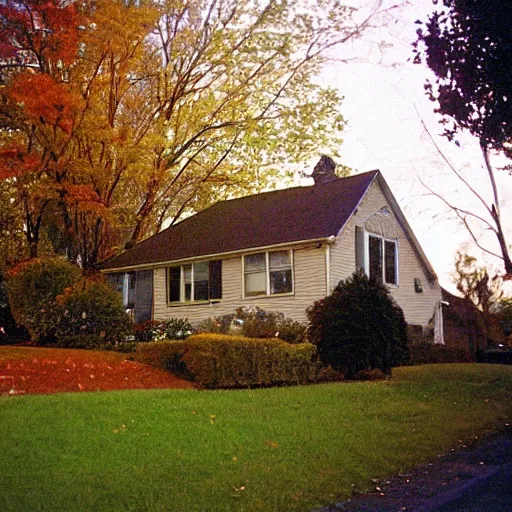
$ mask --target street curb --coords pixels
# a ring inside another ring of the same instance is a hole
[[[508,472],[512,471],[512,463],[491,467],[485,474],[473,478],[450,490],[432,497],[424,504],[412,510],[412,512],[433,512],[438,508],[446,505],[454,501],[479,486],[483,485],[497,474],[502,471]]]

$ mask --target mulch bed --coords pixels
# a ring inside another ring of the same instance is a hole
[[[103,391],[130,389],[154,389],[159,388],[190,389],[196,387],[190,382],[179,378],[167,371],[125,359],[126,354],[80,350],[28,347],[0,347],[0,395],[42,394],[68,392]]]

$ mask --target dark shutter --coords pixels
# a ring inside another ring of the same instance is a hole
[[[360,270],[364,271],[364,232],[362,227],[355,226],[355,241],[356,263],[356,270]]]
[[[209,269],[210,277],[209,275],[210,289],[210,299],[222,299],[222,261],[220,260],[209,261]]]
[[[397,267],[396,262],[396,246],[395,242],[385,240],[384,262],[385,266],[384,268],[385,274],[385,282],[389,284],[397,284],[397,275],[396,271]]]
[[[175,302],[180,301],[180,296],[181,274],[181,267],[172,267],[168,269],[168,287],[169,285],[168,298],[169,302]]]

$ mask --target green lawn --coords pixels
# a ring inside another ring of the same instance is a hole
[[[481,365],[439,365],[396,369],[390,382],[342,383],[271,389],[232,391],[159,390],[7,397],[0,399],[0,510],[5,511],[226,511],[303,511],[347,497],[353,488],[363,489],[371,479],[404,470],[485,431],[504,424],[512,418],[512,367]]]

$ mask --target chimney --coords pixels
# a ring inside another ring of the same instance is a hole
[[[319,161],[314,168],[311,177],[314,179],[315,185],[326,183],[338,178],[335,173],[336,166],[335,162],[329,157],[325,155],[322,155]]]

